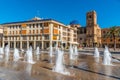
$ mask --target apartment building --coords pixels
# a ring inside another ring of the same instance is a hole
[[[51,44],[53,47],[57,44],[58,46],[63,45],[64,48],[67,48],[71,43],[71,45],[75,45],[79,44],[77,42],[77,27],[72,25],[72,24],[67,26],[58,21],[51,19],[41,19],[37,17],[34,18],[30,20],[26,21],[15,22],[5,23],[1,25],[3,28],[3,39],[2,44],[3,48],[7,43],[10,47],[10,48],[14,48],[27,49],[30,47],[28,46],[32,46],[34,50],[38,46],[42,49],[46,49],[50,47]]]
[[[2,47],[2,43],[3,37],[3,28],[0,24],[0,47]]]
[[[110,36],[106,36],[106,35],[110,30],[110,28],[104,28],[104,30],[103,28],[101,32],[102,36],[101,40],[102,42],[102,47],[104,47],[106,45],[111,48],[115,47],[114,46],[114,39],[112,35]],[[116,43],[116,48],[120,48],[120,33],[119,35],[115,37]],[[118,28],[120,28],[120,26],[115,27]]]

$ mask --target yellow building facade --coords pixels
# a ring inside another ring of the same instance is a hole
[[[84,27],[79,27],[78,30],[78,42],[80,43],[79,46],[82,47],[80,46],[89,47],[93,47],[98,46],[96,47],[101,47],[101,29],[97,23],[97,15],[95,11],[89,11],[91,12],[87,12],[86,17],[86,26]]]
[[[3,28],[0,24],[0,48],[2,46],[3,34]]]
[[[51,19],[41,19],[36,17],[31,20],[27,21],[16,22],[6,23],[5,23],[1,25],[3,28],[3,36],[2,45],[3,47],[7,44],[11,47],[9,48],[13,48],[28,49],[30,45],[31,46],[32,46],[35,50],[38,45],[41,49],[46,49],[50,47],[51,44],[54,48],[57,43],[58,46],[63,45],[65,49],[66,47],[67,49],[67,46],[71,44],[72,45],[76,45],[77,43],[77,28],[75,27],[67,26],[55,20]]]

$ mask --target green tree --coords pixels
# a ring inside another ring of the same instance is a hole
[[[116,50],[116,38],[119,37],[120,37],[120,27],[114,26],[112,27],[111,27],[109,31],[108,31],[105,36],[106,38],[110,37],[108,38],[113,38],[114,42],[114,50]]]

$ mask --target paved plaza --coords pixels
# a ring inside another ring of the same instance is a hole
[[[68,55],[70,53],[66,52],[65,51],[64,57],[65,61],[64,64],[68,72],[69,70],[70,74],[71,75],[65,75],[58,73],[57,73],[52,70],[55,64],[55,56],[54,54],[53,58],[50,58],[47,52],[42,51],[41,55],[40,56],[40,60],[36,60],[35,55],[34,58],[35,64],[31,64],[26,62],[22,59],[17,62],[12,61],[12,55],[9,61],[5,61],[4,59],[0,59],[0,80],[119,80],[120,78],[120,63],[119,61],[115,61],[115,59],[113,59],[112,65],[106,66],[108,65],[103,65],[102,60],[103,59],[102,54],[99,61],[98,60],[98,59],[93,57],[93,51],[92,49],[85,52],[84,50],[79,51],[79,55],[77,60],[73,61],[69,60]],[[120,54],[114,54],[114,53],[111,55],[118,59],[120,56]],[[12,50],[11,53],[12,54]]]

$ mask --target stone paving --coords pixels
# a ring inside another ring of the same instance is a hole
[[[69,60],[68,55],[68,53],[65,53],[64,57],[65,61],[64,63],[66,66],[67,71],[71,72],[70,73],[70,75],[65,75],[52,71],[53,66],[54,68],[55,62],[55,55],[52,60],[51,62],[50,59],[47,53],[46,54],[43,52],[39,61],[36,60],[34,56],[34,59],[36,63],[34,64],[30,64],[26,62],[22,61],[24,60],[20,60],[17,62],[13,62],[11,57],[10,59],[11,60],[7,62],[3,60],[5,59],[0,59],[0,80],[120,80],[120,62],[114,61],[111,66],[107,66],[102,64],[102,56],[101,56],[99,61],[95,58],[93,57],[93,53],[88,52],[90,53],[79,52],[80,55],[79,56],[77,60],[73,61]],[[118,54],[111,54],[114,56],[119,58],[120,55]]]

